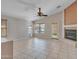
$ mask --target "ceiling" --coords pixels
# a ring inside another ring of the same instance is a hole
[[[1,11],[2,15],[12,16],[15,17],[22,18],[28,20],[33,20],[31,21],[41,18],[37,16],[38,9],[39,7],[42,8],[42,12],[45,14],[49,15],[49,16],[54,14],[62,10],[63,10],[75,1],[76,0],[1,0]],[[58,6],[59,6],[59,7],[58,8]]]

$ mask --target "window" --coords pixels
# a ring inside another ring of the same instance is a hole
[[[7,35],[7,20],[5,19],[1,19],[1,37],[6,37]]]
[[[44,33],[45,31],[45,24],[40,24],[39,29],[40,33]]]
[[[39,33],[39,24],[35,24],[35,33]]]
[[[45,31],[45,24],[35,24],[35,33],[44,33]]]

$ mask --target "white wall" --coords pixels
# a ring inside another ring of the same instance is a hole
[[[54,23],[58,23],[59,27],[58,25],[59,29],[58,28],[59,39],[65,38],[64,37],[64,16],[63,11],[58,13],[57,13],[51,16],[49,16],[40,20],[36,20],[35,23],[44,23],[46,25],[45,29],[45,33],[43,34],[35,34],[33,33],[35,37],[42,38],[51,38],[52,31],[51,27],[52,29],[51,24]]]
[[[12,17],[8,17],[8,24],[7,22],[8,26],[8,30],[7,33],[8,31],[8,36],[7,36],[9,40],[15,40],[13,41],[17,40],[26,39],[28,38],[28,28],[27,30],[28,25],[26,24],[28,24],[26,20],[22,19],[20,19]]]

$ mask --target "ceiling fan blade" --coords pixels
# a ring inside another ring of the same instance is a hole
[[[44,16],[49,16],[47,15],[41,15]]]

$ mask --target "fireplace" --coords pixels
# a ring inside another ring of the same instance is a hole
[[[77,30],[65,29],[65,38],[70,39],[76,41],[77,41]]]

